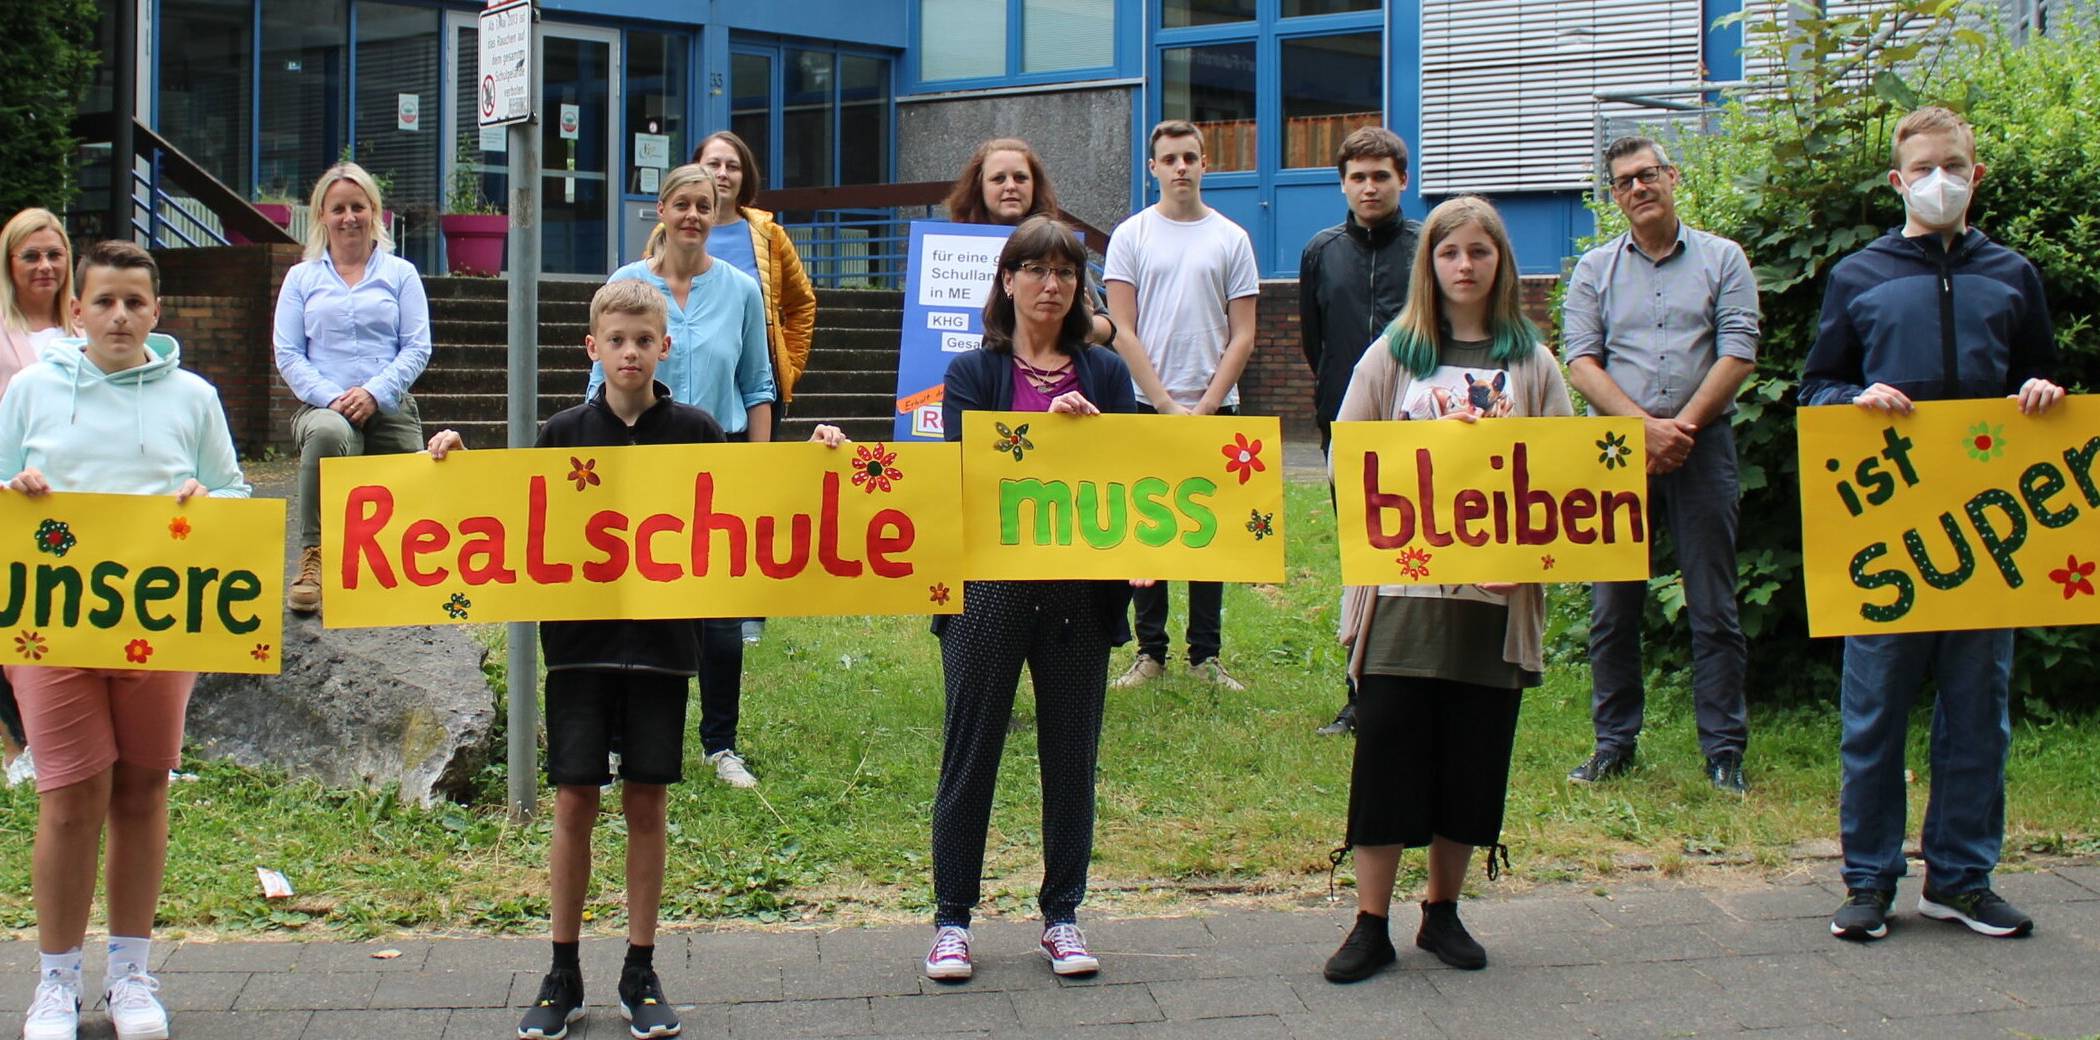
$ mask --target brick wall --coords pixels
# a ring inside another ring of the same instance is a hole
[[[1279,416],[1290,437],[1314,438],[1314,377],[1304,358],[1299,333],[1299,286],[1296,280],[1274,280],[1261,283],[1255,348],[1239,384],[1242,413]],[[1543,329],[1551,327],[1549,301],[1558,279],[1551,276],[1521,278],[1520,290],[1524,312]]]
[[[299,246],[251,245],[161,251],[156,257],[162,268],[160,329],[181,343],[184,364],[217,387],[237,450],[243,457],[255,457],[271,446],[283,451],[291,447],[290,418],[296,402],[276,372],[272,342],[275,301],[286,272],[301,258]]]

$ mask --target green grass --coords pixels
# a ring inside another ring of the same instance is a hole
[[[1110,697],[1103,741],[1091,912],[1184,910],[1223,897],[1290,903],[1324,896],[1329,851],[1340,843],[1352,744],[1311,734],[1340,704],[1343,659],[1332,633],[1337,596],[1332,525],[1324,487],[1295,482],[1288,501],[1290,569],[1283,585],[1227,588],[1226,659],[1252,691],[1225,695],[1181,677]],[[940,755],[941,686],[936,644],[921,618],[784,618],[769,623],[764,643],[747,656],[741,745],[764,784],[756,793],[716,785],[689,735],[688,782],[673,792],[667,921],[923,918],[930,910],[929,808]],[[361,935],[415,928],[532,932],[544,927],[546,822],[512,827],[502,811],[500,765],[482,778],[489,805],[405,808],[383,793],[340,791],[216,763],[194,763],[199,780],[176,784],[164,923],[172,929],[276,930],[329,927]],[[1834,864],[1801,859],[1835,839],[1837,717],[1830,706],[1753,707],[1749,799],[1721,797],[1702,782],[1685,676],[1654,675],[1641,765],[1632,778],[1593,789],[1572,788],[1561,777],[1589,751],[1588,676],[1579,654],[1552,664],[1545,687],[1526,694],[1517,743],[1506,832],[1519,884],[1655,873],[1723,879],[1723,872],[1797,870],[1834,875]],[[2083,715],[2017,725],[2009,785],[2007,861],[2099,853],[2100,718]],[[986,910],[1030,914],[1040,863],[1032,704],[1023,693],[1001,774],[987,869]],[[1,792],[0,929],[31,928],[28,851],[36,812],[33,792]],[[620,819],[605,816],[590,907],[596,929],[621,922]],[[260,898],[254,867],[284,870],[299,895],[274,906]],[[1586,615],[1582,588],[1554,589],[1556,626]],[[1911,761],[1923,771],[1926,715],[1913,725]],[[1913,834],[1927,789],[1913,788]]]

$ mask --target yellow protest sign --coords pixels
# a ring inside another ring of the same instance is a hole
[[[1153,579],[1278,582],[1284,573],[1283,448],[1278,418],[1105,415],[1078,417],[1045,413],[971,411],[964,414],[962,463],[967,569],[971,579]]]
[[[783,444],[665,445],[458,452],[439,462],[424,454],[325,459],[322,472],[324,622],[333,628],[475,621],[950,613],[961,610],[960,526],[956,512],[957,450],[949,444],[850,444],[837,449],[806,443]]]
[[[38,497],[0,491],[0,560],[7,588],[0,596],[0,660],[9,665],[276,674],[280,666],[284,556],[284,502],[280,499],[216,499],[199,496],[179,505],[173,496],[55,493]]]
[[[2074,395],[2040,416],[2024,416],[2010,398],[1920,403],[1911,417],[1889,416],[1848,405],[1803,408],[1798,411],[1804,568],[1811,634],[1827,636],[2099,623],[2100,493],[2093,470],[2100,448],[2100,400]]]
[[[1332,444],[1342,582],[1349,585],[1640,580],[1649,575],[1644,432],[1636,418],[1487,418],[1474,423],[1426,420],[1335,423]]]

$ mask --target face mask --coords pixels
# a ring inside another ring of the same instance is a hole
[[[1907,207],[1920,223],[1932,227],[1946,227],[1962,221],[1970,200],[1971,186],[1969,181],[1949,176],[1944,168],[1935,168],[1932,172],[1912,183],[1904,191]]]

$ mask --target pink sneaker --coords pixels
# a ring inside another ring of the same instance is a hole
[[[925,976],[931,979],[947,981],[968,980],[974,973],[970,953],[971,936],[966,928],[954,926],[940,926],[937,931],[933,946],[926,958],[923,967]]]
[[[1087,951],[1083,934],[1074,924],[1064,923],[1045,927],[1039,948],[1051,964],[1054,973],[1061,976],[1094,974],[1099,970],[1099,960]]]

